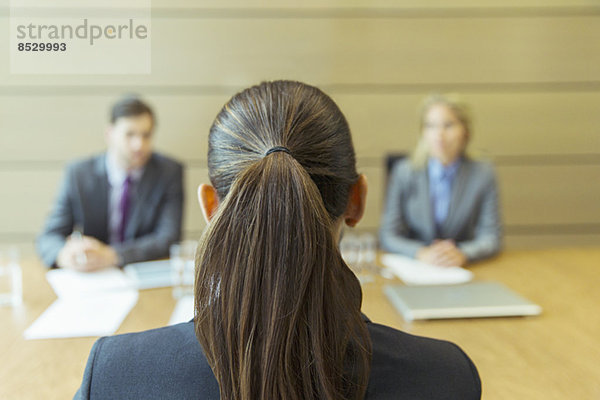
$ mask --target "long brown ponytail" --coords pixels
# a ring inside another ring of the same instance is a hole
[[[360,399],[364,397],[370,370],[371,341],[360,311],[362,296],[360,285],[339,254],[335,232],[336,222],[345,210],[351,185],[357,181],[354,152],[347,123],[342,113],[332,100],[318,89],[298,82],[278,81],[264,83],[238,93],[221,110],[210,130],[208,163],[211,182],[217,191],[221,204],[200,240],[195,288],[196,333],[219,384],[222,399],[241,400],[276,399]],[[273,146],[282,146],[290,152],[280,151],[265,155]]]

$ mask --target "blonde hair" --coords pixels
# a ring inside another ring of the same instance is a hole
[[[424,123],[427,112],[435,105],[443,105],[449,108],[462,125],[466,131],[468,140],[470,140],[472,133],[472,116],[469,107],[458,94],[439,94],[435,93],[428,96],[422,101],[419,110],[419,132],[420,138],[411,156],[411,161],[414,166],[420,168],[425,167],[429,153],[427,144],[424,139],[422,134],[424,127]],[[462,153],[466,154],[466,146]]]

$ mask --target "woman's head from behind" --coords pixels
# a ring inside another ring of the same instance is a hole
[[[202,186],[199,192],[203,209],[210,222],[201,240],[198,254],[196,284],[196,332],[220,386],[222,398],[237,399],[280,398],[299,399],[322,398],[357,398],[363,394],[368,376],[370,341],[360,314],[361,292],[357,281],[342,260],[337,249],[338,229],[341,219],[352,225],[360,219],[364,208],[365,182],[356,172],[354,151],[347,122],[336,104],[319,89],[298,82],[278,81],[262,83],[236,94],[222,109],[210,129],[208,163],[210,180],[213,186]]]
[[[219,113],[210,130],[208,162],[210,180],[221,199],[225,198],[236,176],[251,164],[263,159],[267,151],[276,146],[282,146],[290,150],[291,155],[312,177],[322,194],[325,205],[332,218],[337,218],[344,212],[351,185],[355,183],[358,177],[355,167],[355,157],[348,125],[343,115],[335,103],[319,89],[295,81],[276,81],[263,83],[245,90],[233,97]],[[273,157],[282,157],[280,153]]]
[[[471,119],[467,105],[454,95],[440,95],[436,94],[427,97],[423,102],[420,111],[420,130],[422,135],[420,144],[415,155],[422,163],[427,156],[434,158],[445,165],[451,164],[464,154],[471,132]]]

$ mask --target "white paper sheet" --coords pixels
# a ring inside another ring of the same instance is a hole
[[[103,293],[134,288],[134,284],[131,278],[127,277],[120,269],[114,268],[110,268],[94,272],[81,272],[65,269],[57,269],[51,270],[46,273],[46,277],[51,286],[59,298],[70,296],[85,297],[98,293]]]
[[[69,296],[57,299],[24,333],[25,339],[41,339],[75,337],[104,336],[113,334],[119,327],[122,322],[136,303],[138,298],[138,292],[134,290],[123,291],[78,298]]]
[[[177,324],[183,322],[187,322],[191,320],[194,316],[194,300],[193,296],[183,296],[177,303],[172,314],[168,324],[171,325]]]
[[[131,279],[134,285],[139,289],[146,289],[173,286],[174,274],[171,267],[171,261],[167,259],[168,260],[160,260],[140,262],[129,264],[124,266],[123,270],[126,276]]]
[[[469,271],[463,268],[457,266],[451,267],[442,267],[429,264],[418,261],[411,258],[395,254],[386,254],[381,257],[381,262],[386,266],[407,285],[432,285],[455,284],[464,283],[472,280],[473,274]]]

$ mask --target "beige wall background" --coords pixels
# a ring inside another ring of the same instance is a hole
[[[155,147],[187,163],[185,236],[196,239],[204,226],[195,198],[196,185],[206,180],[207,133],[213,118],[227,99],[241,88],[268,79],[298,79],[321,87],[337,101],[349,120],[353,132],[360,170],[369,178],[370,188],[367,214],[358,229],[377,230],[384,195],[384,157],[389,152],[409,152],[417,140],[416,108],[421,98],[432,91],[459,92],[472,107],[475,119],[472,149],[495,162],[499,178],[507,248],[525,248],[570,245],[599,245],[600,237],[600,4],[591,0],[535,0],[441,1],[334,0],[297,2],[154,0],[152,12],[152,73],[148,75],[13,75],[9,73],[8,35],[0,35],[0,149],[0,245],[15,243],[29,249],[52,203],[66,162],[101,151],[109,106],[121,93],[139,93],[155,107],[159,121]],[[0,32],[8,32],[10,13],[7,0],[0,1]]]

